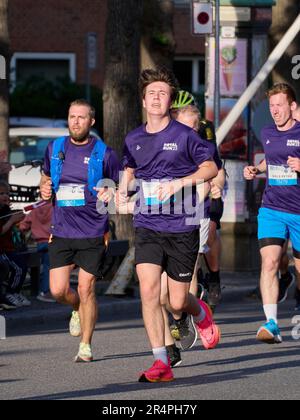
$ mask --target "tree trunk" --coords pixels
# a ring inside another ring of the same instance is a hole
[[[106,26],[105,53],[105,76],[103,92],[104,114],[104,141],[118,153],[121,158],[125,136],[132,130],[141,124],[141,104],[138,86],[138,82],[140,69],[140,41],[141,37],[140,30],[142,11],[142,0],[108,0],[108,16]],[[117,216],[115,219],[117,226],[117,235],[119,239],[132,239],[133,235],[132,221],[132,217],[122,216]]]
[[[173,31],[173,21],[174,5],[172,0],[143,0],[143,15],[142,38],[142,44],[141,48],[142,52],[142,68],[152,68],[158,65],[163,65],[172,69],[175,50],[175,43]]]
[[[9,72],[9,64],[10,58],[9,45],[8,22],[8,0],[0,0],[0,163],[8,160],[9,141],[8,138],[9,112],[9,84],[8,80]]]
[[[300,12],[300,5],[299,1],[291,0],[278,0],[276,5],[273,9],[273,21],[270,33],[271,49],[273,49],[281,39],[284,34],[292,24]],[[293,79],[292,75],[292,71],[295,64],[292,64],[292,60],[293,56],[299,55],[300,33],[290,46],[273,71],[273,82],[286,82],[292,85],[295,89],[298,95],[300,90],[300,80]]]

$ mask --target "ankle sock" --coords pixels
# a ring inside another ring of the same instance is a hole
[[[272,318],[277,324],[278,322],[278,317],[277,319],[278,311],[278,305],[276,304],[268,304],[263,306],[264,311],[267,321],[270,321]]]
[[[159,347],[161,348],[156,348],[152,349],[153,355],[156,362],[156,360],[160,360],[166,365],[168,365],[168,360],[167,351],[166,347]]]

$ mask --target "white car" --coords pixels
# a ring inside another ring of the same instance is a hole
[[[9,183],[12,189],[12,210],[21,210],[28,205],[38,201],[39,187],[41,176],[41,167],[44,157],[46,149],[50,141],[60,137],[69,135],[68,128],[36,127],[22,127],[18,128],[10,128],[9,132],[10,144],[10,161],[12,169],[9,175]],[[29,164],[22,166],[25,162],[35,161],[34,167]],[[98,133],[92,130],[91,134],[99,139]]]
[[[41,118],[33,117],[10,117],[9,120],[9,125],[11,128],[24,127],[48,127],[63,128],[68,127],[68,122],[67,120],[57,119]]]

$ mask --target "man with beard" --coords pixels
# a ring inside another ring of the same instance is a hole
[[[89,362],[93,360],[91,345],[92,338],[97,318],[98,308],[95,293],[95,286],[96,280],[101,274],[100,269],[105,250],[104,236],[108,231],[108,216],[104,205],[111,200],[113,193],[105,187],[98,188],[104,179],[110,179],[117,183],[119,175],[119,163],[116,153],[101,141],[91,136],[89,131],[95,122],[95,110],[86,100],[77,100],[70,105],[68,119],[70,136],[58,139],[49,144],[45,157],[44,172],[41,182],[41,195],[44,200],[53,199],[53,213],[51,231],[51,237],[49,243],[50,271],[50,289],[53,296],[58,302],[72,306],[73,310],[70,325],[70,334],[75,337],[81,336],[80,348],[74,362]],[[70,275],[75,266],[79,266],[78,285],[78,291],[70,289]],[[97,205],[97,199],[103,203]]]

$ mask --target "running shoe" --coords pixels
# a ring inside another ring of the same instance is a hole
[[[300,312],[300,290],[297,288],[295,292],[295,297],[296,303],[295,310],[296,312]]]
[[[156,360],[151,368],[140,375],[139,382],[147,382],[154,383],[165,382],[169,382],[174,380],[174,376],[171,368],[170,361],[169,359],[169,365],[165,365],[161,360]]]
[[[197,327],[200,338],[203,344],[204,348],[208,350],[213,349],[219,344],[221,337],[221,332],[219,328],[214,321],[211,310],[208,305],[204,302],[199,300],[199,304],[206,314],[206,316],[204,320],[200,322],[195,322]]]
[[[81,329],[79,313],[78,311],[73,311],[72,314],[69,325],[69,331],[71,336],[75,337],[79,337],[81,334]]]
[[[178,321],[175,320],[175,323],[178,329],[179,335],[179,340],[177,340],[180,347],[183,351],[193,348],[197,341],[197,330],[195,326],[194,321],[192,316],[188,314],[184,314],[182,319]]]
[[[79,351],[76,357],[75,358],[75,363],[89,363],[93,361],[92,351],[91,349],[91,345],[83,343],[80,343]]]
[[[279,294],[278,303],[282,303],[286,301],[288,294],[289,289],[291,288],[295,281],[295,276],[291,273],[288,271],[286,275],[282,276],[281,277],[279,281],[279,287],[280,289]]]
[[[281,344],[283,340],[282,339],[281,335],[280,330],[276,322],[272,319],[262,326],[258,331],[257,336],[257,340],[268,344]]]
[[[17,309],[17,305],[15,304],[13,300],[8,298],[6,294],[5,296],[2,297],[0,301],[0,307],[3,309],[8,310],[12,310]]]
[[[19,308],[23,306],[21,302],[15,295],[15,294],[8,293],[5,297],[6,297],[6,301],[9,302],[9,303],[17,308]]]
[[[181,353],[179,348],[174,344],[174,345],[167,346],[167,353],[170,360],[171,367],[174,368],[179,366],[182,364]]]
[[[36,299],[42,302],[49,303],[56,303],[56,301],[52,296],[50,292],[44,293],[46,292],[40,292]]]
[[[174,320],[173,324],[170,325],[170,331],[172,336],[175,341],[179,341],[180,340],[180,336],[178,327],[175,322]]]
[[[221,300],[221,287],[220,283],[211,283],[209,284],[208,297],[208,303],[210,307],[214,308],[220,304]]]
[[[27,307],[31,306],[31,302],[23,295],[20,293],[15,293],[13,296],[19,301],[20,305],[20,306]]]

